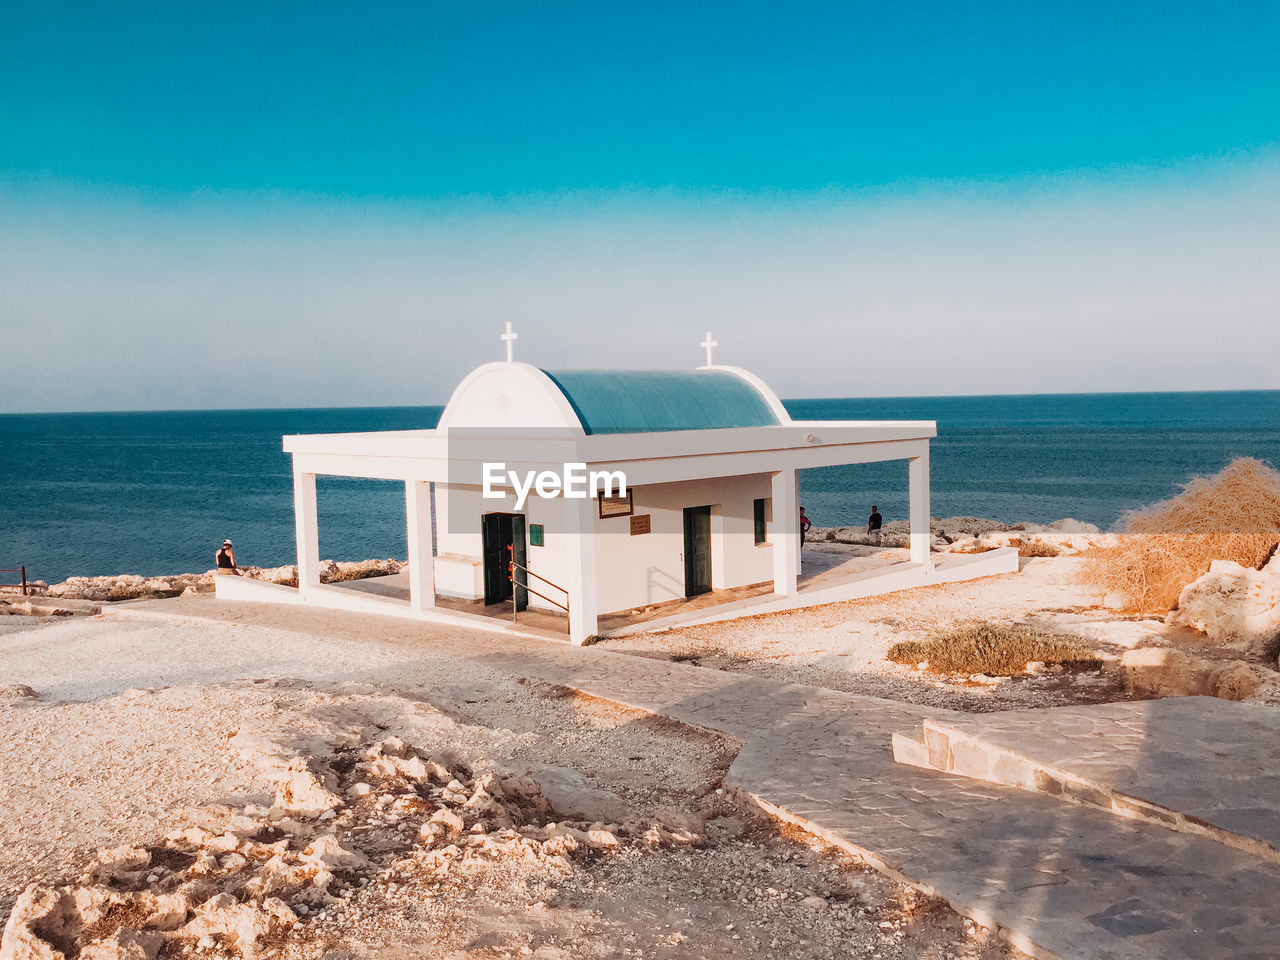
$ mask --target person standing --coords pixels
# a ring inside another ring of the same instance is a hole
[[[232,575],[239,576],[243,575],[237,566],[231,540],[223,540],[222,547],[215,554],[215,559],[218,575]]]
[[[870,544],[877,547],[881,546],[882,540],[882,531],[883,519],[878,510],[878,506],[872,505],[867,527],[867,536]]]
[[[810,520],[806,515],[804,506],[800,506],[799,520],[802,540],[803,543],[812,524]]]

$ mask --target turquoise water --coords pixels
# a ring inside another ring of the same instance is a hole
[[[0,415],[0,568],[27,564],[30,576],[52,582],[70,576],[129,572],[155,574],[207,569],[223,536],[234,539],[239,559],[246,564],[276,565],[294,561],[290,464],[279,442],[283,434],[426,428],[435,426],[441,407]],[[1043,522],[1070,516],[1108,527],[1127,509],[1170,496],[1192,475],[1216,471],[1235,456],[1252,456],[1280,465],[1280,391],[1255,392],[802,400],[786,402],[796,418],[935,419],[939,430],[932,457],[933,513]],[[403,486],[392,483],[320,478],[321,555],[341,558],[405,555]],[[906,516],[906,466],[901,463],[805,470],[801,477],[802,500],[815,524],[860,524],[874,502],[889,521]]]

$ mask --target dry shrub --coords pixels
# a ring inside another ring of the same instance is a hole
[[[1232,560],[1244,566],[1258,568],[1266,561],[1280,537],[1280,473],[1256,459],[1237,458],[1214,476],[1193,478],[1176,497],[1124,515],[1121,521],[1122,538],[1119,545],[1097,552],[1084,569],[1086,581],[1110,594],[1120,595],[1128,609],[1141,612],[1164,611],[1175,605],[1182,589],[1207,571],[1213,559]]]
[[[973,621],[958,624],[936,633],[927,641],[909,641],[893,644],[886,656],[892,661],[912,665],[928,660],[930,670],[942,673],[981,674],[1004,676],[1022,673],[1030,662],[1059,663],[1094,666],[1098,663],[1095,653],[1076,638],[1044,630],[1025,624]]]
[[[1058,557],[1061,553],[1061,549],[1052,543],[1044,541],[1024,541],[1019,546],[1018,552],[1020,557]]]

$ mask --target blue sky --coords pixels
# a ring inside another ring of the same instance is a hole
[[[1280,386],[1280,374],[1260,353],[1280,354],[1280,239],[1280,4],[541,5],[7,4],[0,8],[0,324],[21,364],[0,382],[0,410],[441,402],[466,369],[497,354],[496,333],[508,319],[522,331],[521,357],[547,365],[692,364],[703,329],[716,329],[724,361],[752,366],[788,396]],[[51,349],[69,376],[49,377]]]

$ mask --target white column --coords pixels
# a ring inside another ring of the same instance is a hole
[[[774,592],[784,596],[792,596],[796,593],[799,568],[799,508],[797,498],[797,477],[795,468],[788,468],[773,474],[771,479],[772,517],[770,539],[773,549]]]
[[[803,556],[803,538],[800,534],[799,521],[800,490],[799,471],[794,469],[792,472],[794,479],[795,502],[796,506],[794,512],[796,516],[796,528],[797,534],[795,538],[796,562],[796,568],[798,573],[802,570]]]
[[[432,552],[432,533],[433,521],[429,481],[407,480],[406,486],[407,549],[409,572],[410,605],[412,610],[425,610],[435,606],[434,559]]]
[[[922,454],[909,460],[909,504],[910,560],[914,563],[922,563],[927,567],[932,565],[930,550],[931,539],[930,522],[930,471],[927,441]]]
[[[574,499],[565,497],[563,501],[565,509],[565,529],[567,541],[566,587],[568,594],[570,642],[582,644],[598,633],[598,625],[595,517],[597,508],[595,498]]]
[[[295,526],[299,589],[301,597],[305,600],[311,588],[320,585],[319,561],[317,493],[316,488],[316,474],[294,470],[294,492]]]

